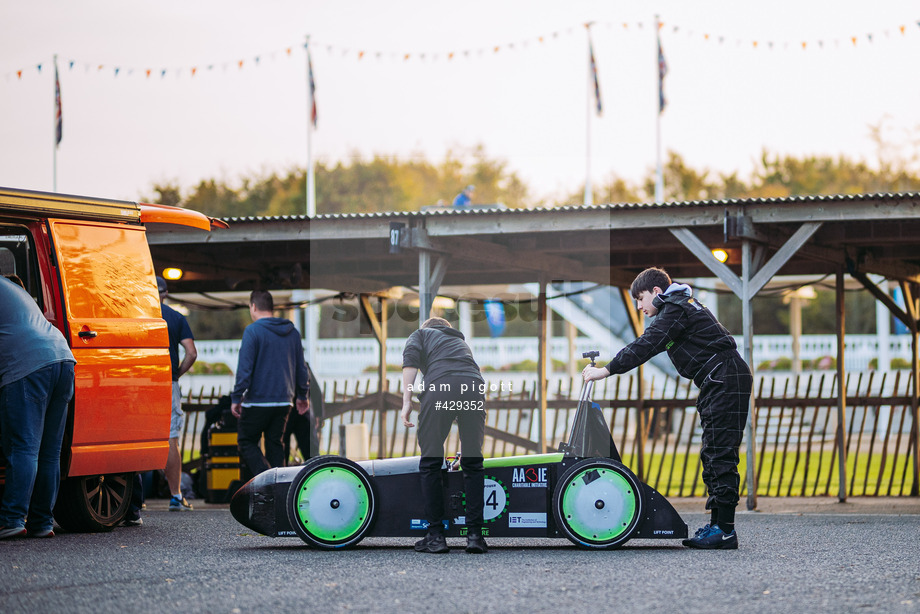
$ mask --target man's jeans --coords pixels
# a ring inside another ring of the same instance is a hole
[[[0,513],[0,525],[12,528],[23,527],[28,516],[28,528],[33,531],[43,531],[53,527],[52,511],[56,500],[60,481],[60,458],[68,405],[74,393],[74,364],[70,362],[58,362],[40,369],[0,389],[0,424],[4,454],[7,460],[5,488]]]
[[[272,407],[251,406],[242,408],[242,412],[238,422],[238,443],[241,459],[253,476],[257,475],[271,468],[284,466],[284,452],[282,442],[282,437],[285,427],[288,414],[291,410],[290,406]],[[264,432],[265,451],[264,456],[259,444]]]

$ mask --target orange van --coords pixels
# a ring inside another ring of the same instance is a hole
[[[17,274],[48,320],[65,334],[75,358],[75,395],[70,407],[62,452],[62,481],[54,519],[65,529],[81,531],[108,530],[122,521],[129,503],[135,472],[164,468],[167,460],[171,404],[171,377],[166,322],[162,319],[153,263],[146,239],[145,224],[173,224],[204,232],[225,224],[188,209],[0,188],[0,275]],[[0,486],[6,460],[0,455]],[[0,360],[15,360],[15,356],[1,356]]]

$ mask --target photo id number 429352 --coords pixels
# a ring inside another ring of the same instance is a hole
[[[483,401],[437,401],[435,404],[435,410],[456,411],[478,411],[483,410]]]

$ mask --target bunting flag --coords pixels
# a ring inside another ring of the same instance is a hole
[[[920,21],[914,21],[909,26],[904,24],[862,34],[842,33],[830,39],[794,40],[779,41],[742,39],[727,33],[717,33],[707,30],[695,30],[677,25],[669,26],[667,32],[672,36],[683,35],[722,46],[733,43],[738,47],[746,47],[756,50],[809,52],[826,50],[845,46],[863,48],[858,42],[862,40],[873,46],[894,40],[894,33],[906,37],[910,31],[914,37],[920,30]],[[468,49],[383,51],[365,48],[351,48],[312,40],[314,46],[319,44],[331,55],[354,58],[359,61],[371,57],[378,61],[390,60],[395,61],[453,61],[459,58],[470,59],[482,59],[490,53],[525,50],[555,42],[563,37],[575,35],[577,28],[570,27],[525,39]],[[205,67],[189,65],[170,69],[147,66],[142,68],[119,66],[110,63],[82,62],[72,59],[68,60],[68,70],[72,71],[81,63],[85,73],[96,72],[121,78],[139,74],[149,79],[155,74],[164,79],[168,73],[185,74],[196,80],[204,73],[214,73],[218,67],[225,73],[232,67],[241,70],[261,67],[267,58],[274,61],[280,56],[290,58],[292,47],[288,46],[257,55],[210,64]],[[640,36],[654,25],[648,22],[591,22],[594,27],[616,28]],[[43,64],[33,64],[31,71],[25,68],[14,69],[1,74],[6,81],[22,80],[31,74],[41,75]],[[662,23],[657,24],[660,32]]]
[[[310,114],[311,121],[315,130],[317,126],[317,107],[315,97],[315,84],[312,66],[311,56],[309,48],[309,43],[305,43],[305,47],[307,55],[308,77],[310,100],[310,105],[311,109]]]
[[[663,83],[668,70],[667,64],[663,52],[660,37],[660,33],[657,36],[658,62],[658,79],[659,101],[659,115],[664,111],[667,102],[664,93]],[[661,25],[659,22],[659,30]]]
[[[62,117],[61,94],[60,84],[57,64],[55,56],[54,66],[55,74],[55,90],[54,113],[55,137],[55,146],[57,147],[61,143],[62,137]]]
[[[590,28],[588,32],[589,52],[591,73],[593,78],[597,115],[602,116],[602,104],[597,69],[593,49],[593,45],[590,34]]]

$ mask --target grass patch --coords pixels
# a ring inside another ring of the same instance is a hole
[[[785,454],[768,451],[758,457],[759,468],[757,494],[763,496],[792,496],[837,495],[839,487],[839,461],[831,451],[800,453],[797,461],[795,452]],[[913,477],[909,464],[911,458],[906,454],[886,456],[883,472],[881,454],[875,453],[870,457],[867,453],[849,455],[846,462],[847,495],[894,496],[910,493]],[[645,456],[646,468],[644,481],[666,496],[705,496],[698,454],[656,454]],[[740,454],[741,495],[746,496],[746,455]],[[624,464],[638,472],[638,463],[634,454],[623,455]]]

